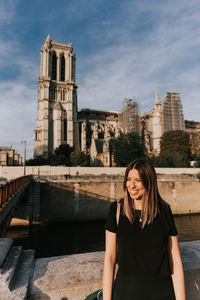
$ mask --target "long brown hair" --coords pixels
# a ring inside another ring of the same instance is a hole
[[[149,224],[153,222],[154,218],[156,217],[159,212],[159,204],[166,202],[160,196],[157,184],[157,178],[155,170],[148,160],[144,159],[138,159],[131,162],[127,167],[125,172],[123,188],[124,188],[124,199],[123,212],[128,218],[131,223],[133,223],[134,217],[134,210],[133,203],[126,186],[128,174],[131,169],[136,169],[139,173],[140,178],[144,187],[145,192],[144,192],[142,212],[142,228],[144,228],[145,224]]]

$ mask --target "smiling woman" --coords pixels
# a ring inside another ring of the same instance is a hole
[[[106,231],[106,246],[103,277],[103,300],[130,300],[134,299],[139,300],[185,300],[185,289],[183,269],[178,245],[177,232],[170,207],[161,197],[158,190],[155,170],[146,159],[139,159],[130,163],[126,169],[124,180],[124,198],[117,203],[115,200],[111,205],[105,227]],[[117,261],[119,268],[114,282],[114,269]]]

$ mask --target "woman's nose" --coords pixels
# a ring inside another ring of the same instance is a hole
[[[135,180],[133,180],[132,182],[131,180],[130,187],[133,188],[135,187]]]

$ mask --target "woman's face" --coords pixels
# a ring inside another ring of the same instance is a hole
[[[144,187],[139,175],[139,173],[137,169],[131,169],[128,174],[126,184],[127,189],[131,198],[131,199],[136,200],[142,200],[144,195]]]

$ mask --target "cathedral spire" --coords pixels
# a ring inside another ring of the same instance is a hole
[[[51,40],[50,35],[49,33],[45,40],[46,42],[50,42]]]
[[[159,94],[158,85],[156,88],[156,92],[155,105],[158,104],[160,104],[160,99]]]

